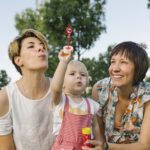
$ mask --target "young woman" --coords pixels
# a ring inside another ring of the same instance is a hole
[[[51,113],[49,109],[49,106],[51,102],[50,95],[50,85],[51,79],[46,77],[44,74],[48,67],[48,54],[49,50],[47,41],[45,37],[39,32],[35,30],[31,29],[27,29],[22,32],[21,35],[16,38],[10,43],[9,50],[9,56],[12,62],[16,68],[22,76],[20,79],[13,83],[11,83],[0,91],[0,149],[3,150],[49,150],[52,142],[52,128]]]

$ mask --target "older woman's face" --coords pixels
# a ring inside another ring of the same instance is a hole
[[[112,80],[113,85],[119,87],[128,87],[132,86],[134,78],[134,76],[135,66],[133,62],[126,57],[124,56],[126,55],[117,54],[115,55],[113,55],[111,59],[111,63],[109,69],[109,73]]]

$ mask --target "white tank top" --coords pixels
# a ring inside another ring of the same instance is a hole
[[[53,141],[52,134],[52,111],[48,108],[50,108],[50,89],[47,93],[43,98],[36,100],[32,100],[22,95],[17,86],[16,83],[10,83],[6,88],[8,95],[10,107],[9,106],[9,111],[3,118],[7,124],[6,125],[6,132],[9,133],[13,132],[13,135],[16,147],[17,150],[50,150],[51,145]],[[5,129],[5,126],[2,128]]]

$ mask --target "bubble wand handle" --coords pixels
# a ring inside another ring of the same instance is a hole
[[[71,52],[69,51],[73,51],[73,47],[71,46],[70,45],[71,36],[72,32],[73,31],[71,26],[69,24],[68,28],[67,26],[65,31],[67,36],[67,45],[63,47],[63,54],[65,55],[67,55]]]
[[[71,38],[72,31],[73,31],[71,26],[68,26],[66,29],[67,39],[68,43],[67,44],[69,47]]]

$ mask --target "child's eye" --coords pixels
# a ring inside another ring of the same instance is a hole
[[[69,75],[74,75],[74,73],[70,73]]]
[[[81,76],[87,76],[85,74],[81,74]]]

